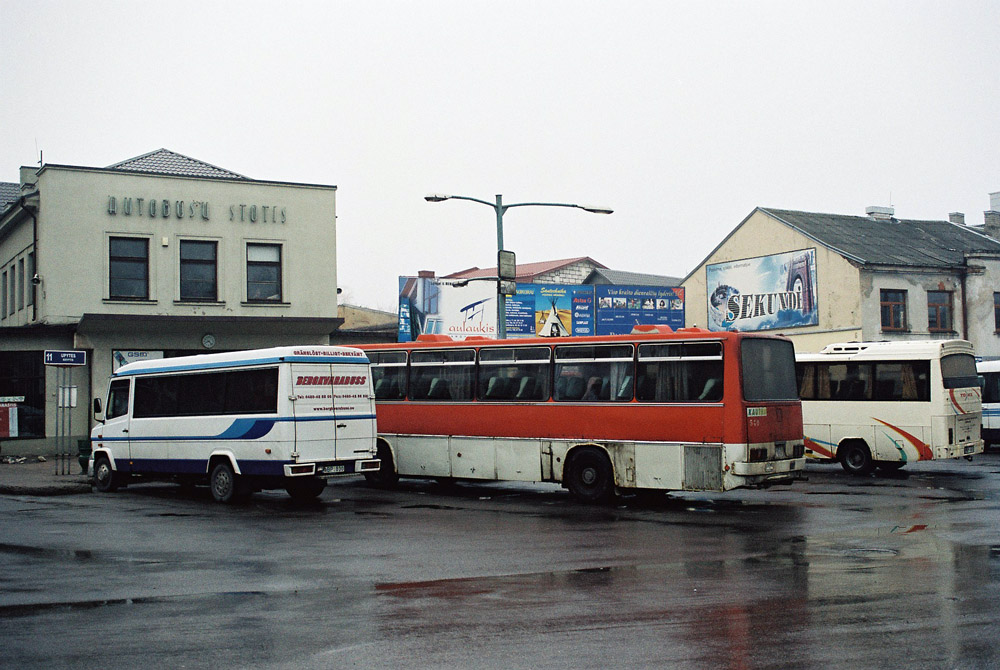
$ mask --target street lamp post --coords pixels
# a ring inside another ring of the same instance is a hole
[[[504,251],[503,230],[503,215],[509,208],[530,206],[547,207],[565,207],[581,209],[588,212],[603,214],[610,214],[614,212],[611,208],[564,203],[528,202],[523,203],[503,204],[502,195],[497,193],[495,203],[480,199],[466,196],[441,194],[436,193],[425,196],[425,200],[429,202],[440,202],[451,199],[471,201],[489,206],[495,210],[496,216],[498,259],[498,275],[499,273],[499,252]],[[506,294],[500,290],[500,282],[498,282],[498,305],[497,310],[499,339],[506,339]]]

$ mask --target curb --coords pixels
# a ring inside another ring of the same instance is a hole
[[[0,495],[20,495],[53,496],[74,495],[91,492],[93,487],[88,483],[81,482],[79,483],[71,483],[56,485],[16,485],[0,484]]]

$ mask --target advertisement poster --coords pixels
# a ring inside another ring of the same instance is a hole
[[[18,437],[17,403],[0,402],[0,438],[11,438]]]
[[[497,337],[497,323],[496,283],[488,281],[471,282],[464,286],[455,286],[453,280],[400,276],[399,281],[399,322],[398,342],[414,341],[421,334],[445,334],[457,340],[471,336]]]
[[[116,371],[122,366],[133,362],[147,360],[155,360],[164,358],[163,351],[123,350],[113,350],[112,355],[112,372]]]
[[[685,326],[685,293],[682,287],[532,284],[518,284],[516,294],[505,299],[506,334],[509,338],[585,336],[630,333],[635,325],[666,325],[676,330]],[[458,340],[471,336],[497,337],[496,321],[497,311],[496,281],[473,282],[457,287],[454,280],[403,276],[399,278],[398,342],[414,341],[420,334],[444,334]]]
[[[608,285],[595,285],[596,312],[595,327],[597,335],[629,334],[635,325],[667,325],[675,330],[684,327],[685,312],[684,307],[684,288],[677,287],[622,286]]]
[[[593,287],[589,286],[534,284],[519,284],[517,294],[506,300],[506,330],[508,338],[574,336],[593,335],[594,307]]]
[[[715,331],[753,331],[817,325],[818,320],[815,248],[706,266],[709,329]]]

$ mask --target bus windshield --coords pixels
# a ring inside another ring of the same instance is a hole
[[[947,389],[974,387],[979,385],[978,376],[974,356],[965,353],[944,355],[941,359],[941,368],[944,385]]]
[[[744,400],[753,402],[777,400],[795,400],[799,398],[796,382],[794,348],[790,341],[765,338],[747,338],[742,341],[741,354],[742,377]]]

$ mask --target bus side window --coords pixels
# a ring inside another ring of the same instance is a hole
[[[126,379],[112,381],[110,386],[105,419],[112,419],[117,417],[126,415],[128,411],[130,380]]]
[[[1000,373],[992,372],[987,372],[983,374],[984,380],[982,403],[995,403],[1000,402],[1000,377]]]
[[[549,347],[484,347],[479,350],[478,383],[478,397],[482,400],[507,400],[526,401],[547,399],[549,393],[550,361],[551,353]]]
[[[718,402],[722,400],[724,391],[724,374],[721,343],[716,342],[699,342],[640,345],[638,359],[639,382],[636,394],[637,400],[659,402]]]
[[[443,350],[412,352],[410,357],[413,389],[410,398],[417,400],[473,400],[475,396],[476,369],[475,364],[475,349],[456,349],[454,350]]]
[[[556,377],[556,387],[555,400],[595,402],[631,400],[630,393],[627,397],[620,393],[611,394],[612,388],[619,390],[623,388],[626,378],[631,376],[634,370],[632,345],[576,345],[555,347]]]

